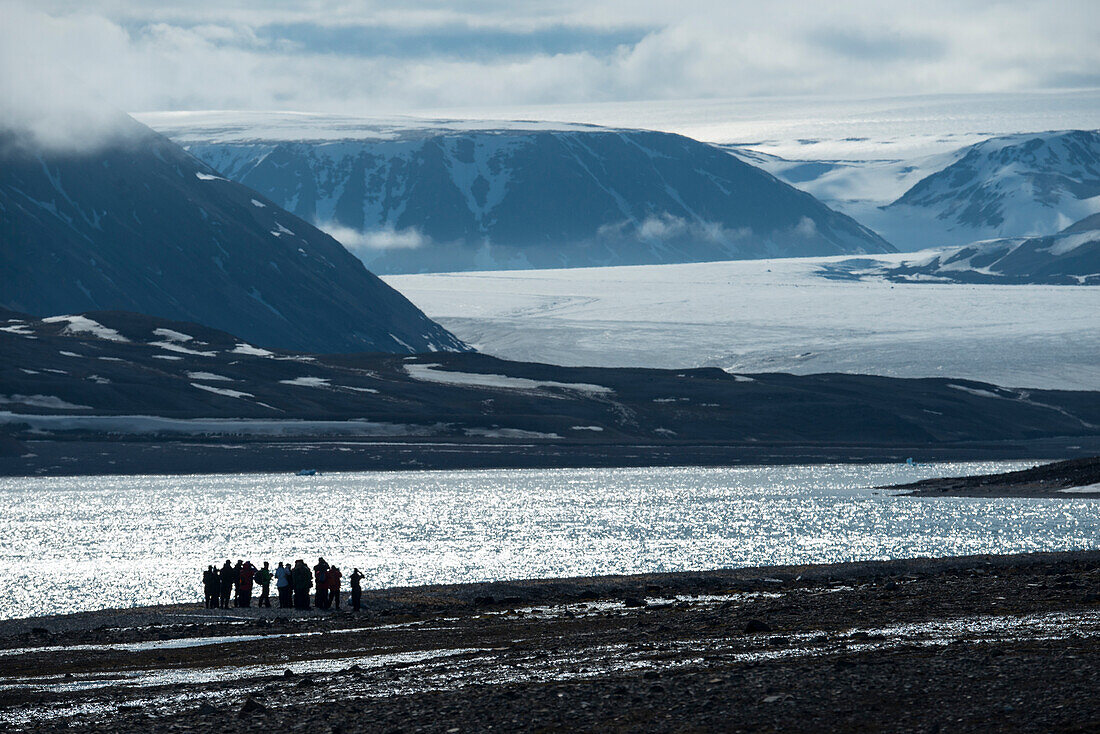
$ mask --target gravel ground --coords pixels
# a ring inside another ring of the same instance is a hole
[[[611,731],[1098,731],[1100,721],[1100,552],[915,560],[411,588],[369,592],[365,613],[291,613],[263,610],[212,612],[184,605],[0,622],[0,721],[9,731],[174,732],[279,730],[320,732]]]

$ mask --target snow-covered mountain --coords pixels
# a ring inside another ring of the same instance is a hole
[[[1100,132],[1073,130],[1000,136],[951,151],[938,151],[912,158],[880,158],[864,160],[790,160],[756,150],[749,146],[724,146],[728,151],[809,193],[827,205],[850,216],[882,235],[902,251],[961,245],[981,240],[1053,235],[1069,224],[1100,210]]]
[[[256,192],[224,178],[168,140],[130,119],[119,119],[120,135],[111,142],[80,152],[42,149],[17,133],[0,131],[0,305],[44,317],[93,310],[125,310],[200,323],[232,332],[257,345],[311,351],[340,352],[361,351],[414,352],[464,349],[464,345],[372,274],[338,242]]]
[[[1034,284],[1100,285],[1100,214],[1095,214],[1051,236],[1028,238],[1005,239],[981,242],[958,248],[949,248],[928,258],[904,263],[900,266],[887,268],[882,273],[892,280],[903,282],[937,282]]]
[[[965,149],[957,160],[940,171],[921,180],[887,208],[887,212],[909,218],[933,220],[951,240],[942,244],[962,243],[994,237],[1028,237],[1054,234],[1076,221],[1100,211],[1100,132],[1074,130],[1048,133],[1016,135],[993,138]]]
[[[388,273],[709,261],[757,257],[892,252],[891,245],[847,216],[832,211],[808,195],[710,145],[674,134],[569,124],[388,120],[363,120],[290,114],[170,113],[142,117],[223,175],[257,190],[299,216],[332,232],[376,271]]]

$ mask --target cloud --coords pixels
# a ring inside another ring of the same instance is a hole
[[[949,50],[945,41],[932,35],[915,35],[888,29],[855,29],[830,27],[813,30],[807,37],[810,42],[833,54],[854,59],[874,61],[906,59],[917,61],[942,58]]]
[[[815,221],[804,215],[793,229],[794,234],[805,239],[811,239],[817,237],[818,233]]]
[[[1100,25],[1100,4],[1092,0],[999,0],[964,2],[931,0],[918,4],[883,3],[878,0],[748,2],[744,0],[686,0],[676,3],[625,3],[620,0],[534,0],[522,4],[500,0],[291,2],[173,0],[154,3],[90,0],[78,4],[56,0],[0,0],[5,23],[0,28],[1,92],[39,90],[38,107],[100,104],[130,111],[184,109],[272,109],[375,114],[423,110],[694,98],[793,95],[885,95],[1032,90],[1062,83],[1095,83],[1100,56],[1094,30]]]
[[[55,150],[84,150],[126,138],[144,129],[106,101],[98,84],[89,82],[79,61],[80,56],[92,55],[101,47],[124,40],[115,25],[95,16],[70,16],[55,18],[8,5],[0,6],[4,21],[0,29],[0,131],[8,135],[8,142]]]
[[[700,221],[691,221],[666,212],[650,215],[640,222],[626,221],[601,226],[597,231],[597,239],[610,240],[640,239],[655,242],[694,241],[728,245],[754,236],[752,230],[746,227],[730,229],[718,222]]]
[[[317,226],[342,244],[350,251],[360,257],[374,256],[380,251],[399,249],[415,249],[428,244],[432,241],[416,227],[398,230],[391,228],[362,231],[332,223],[318,223]]]
[[[561,25],[522,29],[473,27],[467,23],[436,25],[418,28],[378,25],[342,25],[337,27],[311,22],[303,23],[266,25],[257,30],[257,37],[273,44],[293,44],[286,47],[305,53],[359,57],[458,59],[489,61],[503,57],[523,57],[582,53],[609,54],[621,46],[632,46],[654,29],[632,28],[590,28]]]

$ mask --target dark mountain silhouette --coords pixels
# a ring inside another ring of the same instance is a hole
[[[464,349],[463,344],[372,274],[334,239],[246,187],[223,178],[171,142],[131,119],[122,119],[118,137],[84,152],[37,149],[14,132],[0,132],[0,305],[41,316],[96,310],[126,310],[200,323],[230,331],[253,344],[297,350],[411,352]]]

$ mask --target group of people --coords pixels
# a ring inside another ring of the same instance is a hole
[[[220,570],[211,564],[203,574],[203,581],[206,607],[211,609],[235,607],[251,607],[254,587],[258,586],[260,590],[257,606],[271,608],[269,595],[271,583],[275,582],[279,608],[311,609],[310,590],[315,587],[316,591],[314,606],[318,609],[340,608],[342,573],[338,567],[331,565],[320,557],[311,570],[301,558],[292,564],[280,562],[273,571],[267,561],[258,569],[249,561],[238,560],[235,566],[228,558]],[[364,576],[356,567],[349,578],[351,593],[351,606],[354,611],[361,610],[361,583]]]

